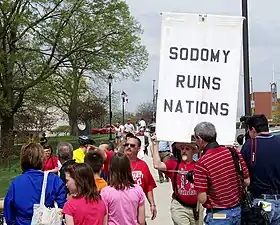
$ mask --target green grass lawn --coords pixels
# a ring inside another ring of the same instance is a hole
[[[5,196],[5,192],[6,193],[12,179],[21,173],[20,165],[19,160],[19,154],[21,146],[16,146],[16,152],[18,155],[12,160],[10,168],[1,168],[1,164],[0,167],[0,198]],[[77,139],[77,137],[67,136],[62,136],[60,137],[52,137],[48,138],[48,143],[52,145],[54,149],[55,150],[58,143],[62,141],[71,143],[72,144],[74,149],[78,148],[79,146]],[[93,135],[92,137],[96,142],[98,146],[101,142],[105,142],[109,140],[109,135]]]

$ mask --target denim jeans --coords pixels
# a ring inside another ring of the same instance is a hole
[[[276,200],[266,199],[267,200],[259,199],[255,199],[254,202],[256,204],[260,201],[268,202],[271,203],[271,212],[267,212],[271,223],[271,225],[279,225],[280,223],[280,200]]]
[[[241,223],[241,208],[239,207],[234,207],[236,208],[220,210],[215,210],[214,213],[210,212],[207,212],[205,219],[205,224],[208,225],[240,225]],[[224,219],[217,219],[213,218],[213,214],[226,214],[226,218]]]

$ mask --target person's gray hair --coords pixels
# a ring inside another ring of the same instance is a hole
[[[194,129],[194,133],[197,138],[198,136],[203,140],[208,143],[215,142],[216,140],[217,135],[215,126],[212,123],[208,122],[202,122],[198,124],[197,124]]]
[[[60,159],[65,161],[69,160],[73,158],[73,147],[70,143],[66,142],[59,142],[57,146],[57,154],[59,158]]]

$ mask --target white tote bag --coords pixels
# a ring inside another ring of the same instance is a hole
[[[47,184],[48,172],[44,172],[44,176],[41,194],[40,203],[41,204],[34,204],[33,209],[33,214],[32,218],[31,225],[61,225],[62,223],[63,216],[62,215],[62,210],[58,208],[58,206],[56,202],[54,202],[54,204],[55,208],[47,208],[45,205],[45,196],[46,188]]]

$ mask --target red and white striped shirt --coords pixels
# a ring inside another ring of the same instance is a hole
[[[195,167],[195,178],[194,182],[195,186],[195,190],[199,193],[206,192],[207,194],[207,201],[203,206],[206,208],[230,208],[239,205],[240,187],[240,183],[231,153],[229,149],[225,147],[217,147],[219,148],[208,149],[205,154],[196,162]],[[244,179],[246,179],[249,177],[248,170],[244,161],[239,151],[236,150],[240,160],[241,165],[243,169]]]

